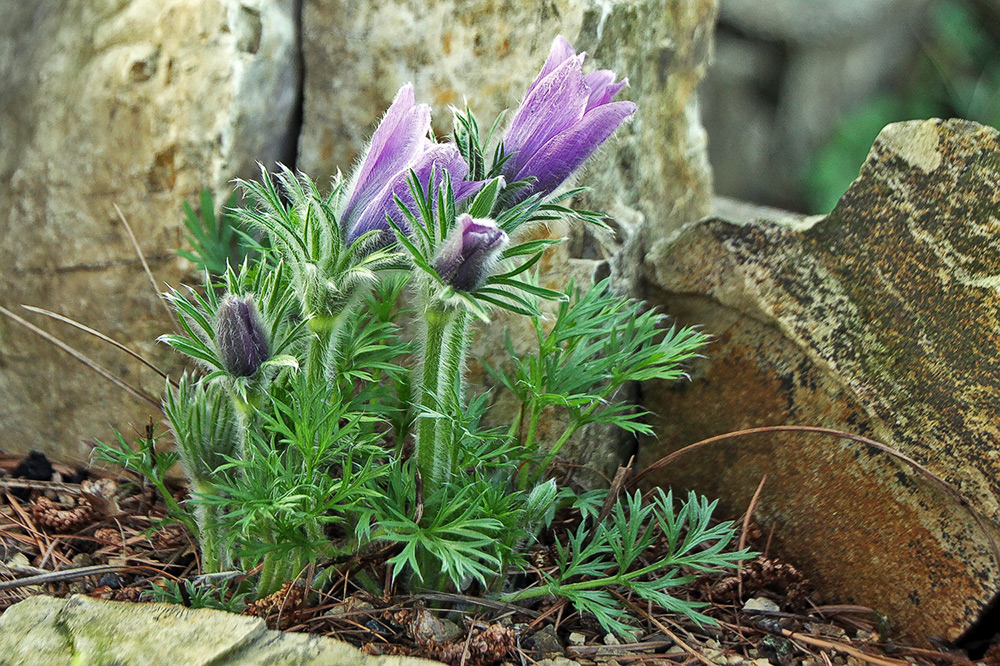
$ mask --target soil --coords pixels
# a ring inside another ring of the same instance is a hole
[[[705,575],[676,590],[675,596],[709,603],[704,613],[717,620],[717,626],[699,626],[686,618],[626,597],[622,599],[642,633],[635,641],[623,643],[562,601],[545,601],[526,608],[455,594],[397,595],[376,552],[367,558],[334,564],[339,574],[323,589],[314,589],[311,569],[272,596],[240,606],[244,614],[260,616],[273,628],[328,636],[353,644],[368,653],[427,657],[456,665],[534,664],[565,665],[656,663],[714,666],[835,666],[939,664],[1000,666],[1000,643],[922,649],[892,638],[903,633],[872,610],[858,606],[826,605],[795,566],[768,555],[771,534],[762,534],[748,518],[740,540],[762,553],[739,571]],[[182,582],[198,578],[197,546],[183,527],[166,521],[162,498],[139,478],[116,477],[97,470],[74,469],[52,462],[39,453],[19,457],[0,454],[0,562],[0,612],[32,594],[66,595],[74,594],[139,603],[154,601],[154,589],[171,586],[181,603],[198,605]],[[371,595],[354,582],[355,573],[386,581],[382,595]],[[539,546],[530,555],[538,571],[552,564],[547,547]],[[571,528],[577,516],[560,515],[561,528]],[[236,573],[231,584],[256,572]],[[176,488],[177,499],[184,499],[184,488]]]

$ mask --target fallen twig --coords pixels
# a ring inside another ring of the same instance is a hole
[[[116,375],[66,343],[3,307],[0,305],[0,313],[34,333],[75,358],[86,366],[128,393],[158,410],[162,410],[159,400],[142,390],[133,386]]]
[[[430,601],[436,601],[465,604],[482,607],[505,612],[512,612],[534,618],[540,617],[540,613],[536,611],[512,604],[495,601],[483,598],[465,596],[465,595],[446,593],[423,593],[413,596],[413,598]]]
[[[1000,567],[1000,547],[978,511],[973,508],[968,500],[956,489],[922,465],[905,454],[875,440],[863,436],[834,429],[811,426],[782,425],[780,426],[766,426],[741,430],[714,436],[683,447],[657,460],[635,475],[630,482],[633,487],[648,475],[667,466],[684,455],[698,449],[730,439],[759,434],[779,432],[800,432],[820,434],[865,444],[885,453],[905,463],[924,477],[943,490],[968,512],[986,537],[990,545],[995,563]]]
[[[133,565],[94,565],[44,573],[6,581],[0,581],[0,590],[12,588],[44,584],[69,580],[92,575],[101,575],[137,568]]]
[[[813,637],[786,629],[782,629],[780,634],[786,638],[814,646],[838,651],[878,666],[910,666],[909,662],[905,661],[870,655],[857,648],[847,644]]]

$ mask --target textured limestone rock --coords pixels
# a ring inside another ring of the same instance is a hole
[[[174,666],[179,665],[266,666],[431,666],[440,662],[412,658],[369,656],[346,644],[324,637],[268,630],[262,619],[207,609],[191,610],[178,605],[110,602],[77,595],[66,600],[36,595],[11,607],[0,618],[0,666],[51,666],[57,664],[117,664],[123,666]]]
[[[399,86],[412,80],[418,98],[433,105],[436,132],[443,137],[451,132],[451,106],[471,105],[485,132],[502,109],[514,107],[543,64],[555,35],[562,34],[590,57],[589,68],[610,68],[631,81],[619,98],[636,101],[640,111],[591,161],[580,181],[594,188],[591,196],[577,204],[609,212],[621,233],[616,238],[571,231],[572,240],[552,253],[542,270],[547,287],[563,288],[573,276],[579,286],[606,275],[612,262],[625,291],[632,288],[644,238],[656,239],[708,212],[711,187],[705,134],[700,124],[695,90],[709,62],[716,0],[562,0],[541,4],[533,2],[378,1],[306,0],[303,15],[304,64],[304,120],[299,146],[299,166],[321,181],[339,168],[347,172]],[[569,457],[611,473],[632,445],[618,435],[594,430],[565,449]],[[495,362],[503,357],[503,329],[510,325],[516,348],[530,349],[531,330],[515,317],[498,315],[488,334],[480,336],[474,353]],[[471,382],[489,386],[491,378],[473,366]]]
[[[288,135],[297,94],[298,67],[293,4],[277,0],[113,0],[57,0],[41,3],[8,3],[0,29],[0,259],[0,305],[33,319],[19,307],[28,303],[58,311],[106,333],[166,366],[178,358],[153,340],[170,327],[112,205],[117,204],[132,225],[153,270],[161,280],[177,284],[183,269],[171,250],[182,246],[181,204],[206,187],[221,195],[235,175],[253,176],[255,161],[270,162],[292,154]],[[109,422],[130,437],[133,427],[141,429],[152,411],[6,318],[0,318],[0,447],[12,452],[39,449],[66,459],[86,460],[83,438],[111,438]],[[108,346],[46,321],[43,327],[54,330],[112,370],[155,395],[163,389],[161,380]]]
[[[763,474],[768,476],[756,517],[773,525],[780,550],[808,573],[830,602],[855,602],[874,607],[916,640],[954,639],[967,629],[1000,587],[1000,572],[991,540],[1000,535],[1000,432],[996,408],[1000,374],[1000,187],[1000,132],[971,122],[930,120],[889,125],[879,136],[859,176],[829,217],[709,219],[686,228],[673,242],[657,245],[646,261],[656,300],[687,323],[700,323],[717,338],[690,386],[648,394],[648,407],[662,416],[657,441],[645,446],[642,463],[709,436],[748,427],[787,424],[823,426],[868,436],[903,452],[959,491],[983,520],[982,525],[950,495],[905,464],[874,448],[840,439],[797,433],[768,434],[733,440],[694,452],[655,476],[659,483],[694,486],[712,496],[721,496],[733,516],[743,511]]]
[[[453,0],[379,2],[372,0],[306,0],[303,17],[305,77],[304,121],[300,142],[300,167],[317,178],[349,168],[398,88],[408,81],[414,82],[418,98],[434,105],[435,129],[441,136],[451,132],[449,105],[461,106],[465,98],[486,129],[501,110],[514,107],[546,58],[554,36],[561,33],[598,65],[628,76],[631,86],[620,96],[636,102],[640,109],[633,123],[623,128],[586,171],[586,183],[595,187],[595,201],[614,214],[614,205],[630,206],[646,216],[654,236],[707,213],[710,194],[710,174],[706,159],[706,138],[698,119],[696,89],[708,66],[716,8],[715,0],[562,0],[541,4],[527,1],[458,3]]]

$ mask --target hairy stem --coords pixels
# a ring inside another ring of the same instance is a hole
[[[424,334],[419,381],[416,388],[419,393],[419,403],[425,413],[418,416],[416,447],[417,464],[422,478],[425,496],[429,496],[447,482],[452,472],[457,453],[452,450],[455,440],[455,424],[459,421],[463,389],[462,371],[468,335],[468,314],[463,308],[451,308],[439,301],[431,300],[424,309]],[[439,418],[427,417],[426,412],[437,414]]]
[[[364,289],[356,286],[353,291],[335,312],[314,315],[309,319],[308,326],[313,335],[309,337],[309,345],[306,362],[308,376],[310,383],[322,381],[331,362],[335,357],[345,329],[352,317],[356,316],[364,294]]]
[[[228,558],[222,547],[222,540],[220,520],[221,514],[221,507],[200,503],[195,506],[195,519],[197,524],[198,540],[201,552],[201,565],[203,574],[217,573],[229,567],[230,563]],[[210,482],[196,479],[193,482],[193,489],[196,495],[201,494],[210,494],[214,492],[214,487]]]
[[[523,446],[526,453],[526,459],[530,459],[534,454],[537,448],[536,435],[540,421],[542,409],[537,399],[532,399],[527,432]],[[529,473],[527,464],[524,473],[519,475],[519,490],[526,490],[537,474]]]

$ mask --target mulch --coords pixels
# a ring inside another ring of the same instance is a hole
[[[338,574],[317,590],[311,568],[272,596],[244,605],[244,614],[262,617],[271,628],[328,636],[353,644],[366,653],[427,657],[458,666],[633,664],[651,663],[714,666],[893,666],[946,664],[1000,666],[1000,644],[985,645],[971,652],[956,648],[925,649],[900,641],[891,621],[864,607],[826,604],[794,565],[768,555],[772,534],[763,534],[748,517],[740,540],[762,553],[739,571],[700,576],[674,595],[711,604],[704,612],[717,620],[718,626],[702,626],[636,599],[621,598],[642,633],[632,642],[622,642],[562,601],[546,600],[524,608],[457,594],[398,594],[377,554],[335,564]],[[43,455],[15,456],[0,454],[0,613],[27,596],[84,594],[104,599],[142,603],[153,601],[153,589],[174,583],[185,603],[193,603],[180,582],[199,578],[195,540],[181,526],[167,522],[161,497],[139,477],[115,476],[97,469],[76,469],[48,461]],[[381,596],[365,592],[353,579],[358,570],[385,584]],[[549,545],[541,544],[529,555],[539,571],[550,565]],[[575,515],[559,516],[563,527],[572,527]],[[231,583],[256,572],[234,572]],[[177,500],[184,499],[185,489],[176,487]]]

